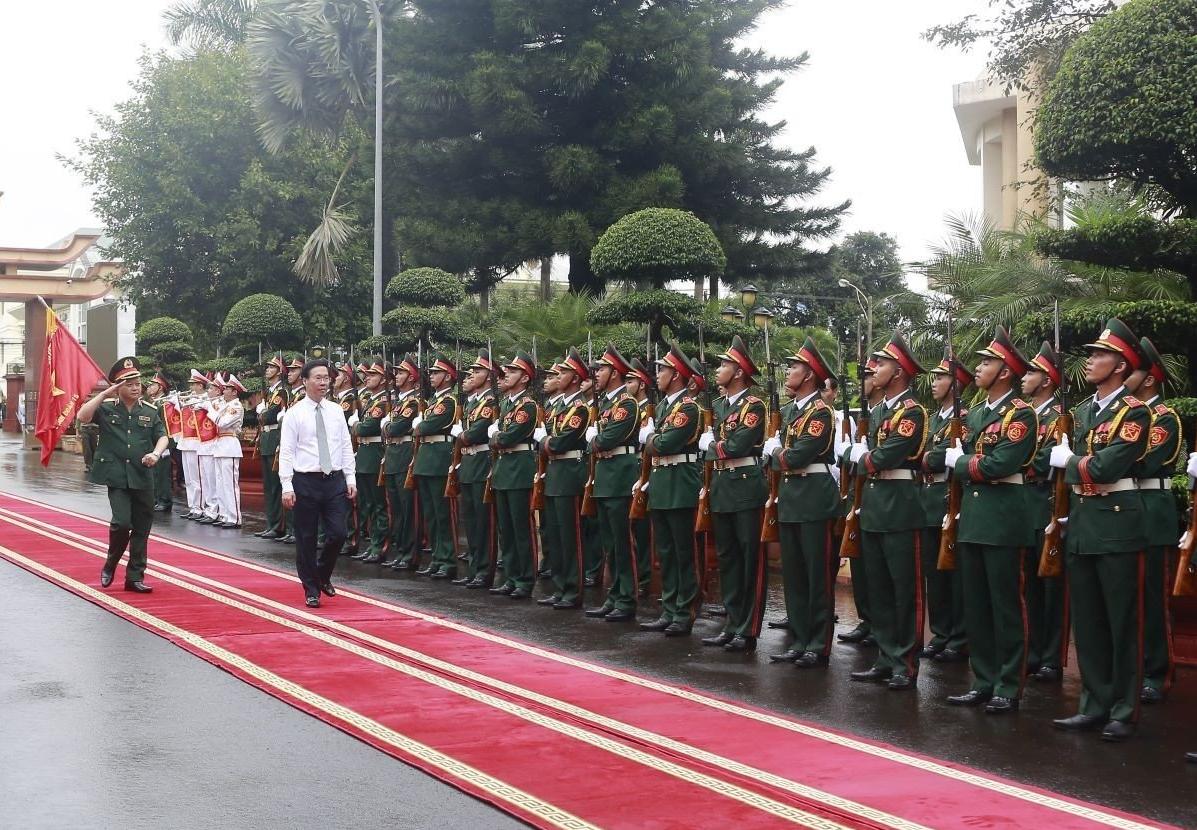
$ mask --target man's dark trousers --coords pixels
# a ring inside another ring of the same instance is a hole
[[[326,476],[321,473],[295,473],[293,479],[296,502],[293,512],[297,571],[307,597],[318,597],[321,585],[329,581],[347,534],[346,517],[350,506],[344,474],[337,471]],[[317,554],[317,530],[321,525],[324,532],[324,544]]]

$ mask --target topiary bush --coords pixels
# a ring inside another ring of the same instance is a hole
[[[709,226],[689,212],[670,208],[648,208],[622,217],[604,232],[591,251],[590,264],[595,274],[603,280],[628,280],[642,287],[662,288],[671,280],[705,280],[714,275],[722,274],[728,262],[718,240]]]
[[[189,342],[177,341],[170,341],[155,344],[147,349],[150,359],[149,365],[163,365],[193,362],[197,360],[197,355],[193,347]]]
[[[273,294],[258,293],[245,297],[230,308],[222,327],[221,338],[239,343],[262,342],[268,347],[297,344],[301,338],[303,330],[302,320],[292,304],[284,298]]]
[[[135,337],[138,348],[149,354],[153,354],[152,346],[162,343],[173,343],[177,342],[190,343],[193,336],[191,331],[185,323],[173,317],[161,316],[146,321],[136,328]]]
[[[456,307],[465,300],[465,291],[460,281],[453,275],[438,268],[418,267],[401,272],[389,281],[385,292],[387,297],[400,303],[426,307],[441,306]]]

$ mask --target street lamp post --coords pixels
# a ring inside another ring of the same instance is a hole
[[[376,32],[375,115],[374,192],[373,279],[372,335],[378,336],[382,335],[382,304],[383,288],[382,265],[382,155],[383,129],[383,17],[378,0],[369,0],[375,18]]]
[[[855,292],[858,304],[865,316],[866,322],[866,342],[871,349],[873,341],[873,303],[871,298],[867,295],[854,283],[844,278],[838,280],[838,286],[845,288],[851,288]]]

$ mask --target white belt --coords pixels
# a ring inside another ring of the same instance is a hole
[[[1013,484],[1020,485],[1025,483],[1024,475],[1020,473],[1016,473],[1005,477],[987,482],[987,483],[998,484]]]
[[[1171,483],[1169,479],[1161,478],[1148,478],[1146,479],[1138,479],[1136,483],[1139,490],[1161,490],[1170,489]]]
[[[489,450],[488,446],[484,444],[463,447],[461,451],[462,455],[467,455],[472,456]]]
[[[270,432],[279,429],[280,425],[276,424],[271,425],[266,425],[261,427],[261,432]]]
[[[400,445],[409,443],[413,440],[411,435],[407,435],[395,438],[387,438],[386,443],[393,445]]]
[[[915,480],[917,476],[915,471],[908,469],[890,469],[877,472],[871,475],[871,478],[878,480]]]
[[[606,459],[619,456],[634,454],[638,452],[637,448],[633,446],[620,446],[607,451],[601,451],[596,453],[596,458],[601,459]]]
[[[550,461],[558,461],[580,459],[582,458],[582,450],[572,450],[561,453],[549,454]]]
[[[219,433],[218,436],[219,438],[230,437],[236,438],[238,433],[230,432],[226,433]]]
[[[831,471],[830,466],[826,463],[815,463],[802,468],[783,471],[783,476],[788,477],[804,477],[808,475],[830,475]]]
[[[653,456],[651,462],[653,467],[663,467],[674,466],[686,463],[696,462],[698,458],[697,454],[676,454],[664,456]]]
[[[453,440],[453,436],[441,434],[435,434],[437,435],[420,436],[420,443],[441,443]]]
[[[530,443],[521,443],[508,448],[498,448],[498,454],[503,455],[513,453],[530,451],[535,449],[534,445]]]
[[[381,443],[383,439],[381,436],[372,436],[368,437],[361,437],[358,439],[360,444],[366,444]]]
[[[1135,480],[1130,478],[1124,478],[1108,484],[1082,485],[1072,485],[1073,492],[1078,495],[1091,496],[1104,496],[1113,493],[1133,490],[1137,489]]]
[[[948,473],[945,472],[941,473],[929,474],[928,483],[933,484],[943,483],[947,481]]]
[[[715,470],[722,471],[756,465],[758,460],[754,457],[743,457],[739,458],[720,460],[714,460],[714,466]]]

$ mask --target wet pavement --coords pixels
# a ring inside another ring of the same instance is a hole
[[[2,561],[0,588],[8,599],[0,608],[0,793],[6,793],[5,820],[20,819],[12,826],[153,827],[169,814],[172,825],[357,827],[393,823],[403,827],[514,827],[506,816],[260,692],[130,624]],[[718,621],[700,618],[691,639],[674,639],[461,588],[343,560],[334,580],[361,592],[434,612],[567,652],[988,772],[1042,788],[1187,827],[1197,827],[1197,765],[1185,765],[1183,752],[1197,749],[1197,669],[1181,669],[1167,703],[1145,708],[1137,736],[1124,745],[1105,744],[1092,734],[1072,735],[1051,729],[1050,719],[1074,713],[1080,684],[1073,667],[1058,686],[1029,682],[1020,713],[1002,718],[947,706],[943,697],[969,688],[968,666],[924,662],[917,690],[910,694],[849,682],[848,672],[869,666],[872,650],[837,643],[829,669],[801,671],[789,665],[769,666],[767,655],[786,648],[781,631],[766,631],[755,655],[735,655],[701,647],[698,638],[717,631]],[[105,491],[85,482],[80,458],[57,453],[49,471],[38,467],[37,456],[6,436],[0,440],[0,489],[106,518]],[[287,570],[293,569],[293,548],[252,538],[262,519],[248,509],[245,531],[218,530],[159,513],[155,532]],[[837,600],[842,632],[855,621],[850,594],[842,585]],[[781,616],[782,605],[776,574],[771,584],[767,620]],[[935,792],[918,792],[912,798],[935,799]]]

